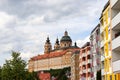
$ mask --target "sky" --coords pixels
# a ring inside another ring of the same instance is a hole
[[[67,30],[69,35],[72,38],[73,44],[75,41],[80,48],[85,42],[89,41],[89,36],[91,32],[96,26],[99,22],[99,18],[101,14],[101,12],[107,0],[0,0],[0,66],[2,66],[5,62],[5,60],[9,60],[11,57],[11,50],[16,51],[21,53],[22,60],[23,59],[27,61],[32,57],[39,54],[43,54],[44,50],[44,44],[46,40],[47,36],[49,36],[52,44],[53,47],[55,42],[55,41],[58,36],[59,41],[64,34],[65,30]]]

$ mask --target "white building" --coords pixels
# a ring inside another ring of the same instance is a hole
[[[111,17],[112,21],[111,19],[112,34],[112,63],[113,65],[112,64],[113,68],[113,72],[115,76],[115,80],[120,80],[120,0],[111,0]]]
[[[90,43],[91,43],[91,54],[92,54],[92,74],[93,74],[92,80],[97,80],[97,78],[98,76],[97,76],[97,73],[99,73],[101,68],[101,66],[100,63],[101,61],[100,61],[101,54],[100,54],[100,24],[99,24],[93,29],[93,31],[91,32],[91,36],[90,36]],[[101,76],[99,76],[100,78]],[[101,75],[101,74],[100,75]]]

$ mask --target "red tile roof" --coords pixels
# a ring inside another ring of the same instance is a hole
[[[45,54],[36,56],[31,58],[30,60],[37,60],[44,59],[48,58],[59,57],[63,55],[67,52],[69,51],[73,51],[74,52],[76,50],[81,50],[78,48],[74,49],[69,49],[58,52],[57,51],[51,52],[47,54],[48,53]]]

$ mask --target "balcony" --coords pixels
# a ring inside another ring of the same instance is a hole
[[[84,68],[83,73],[86,73],[86,69],[85,70]]]
[[[96,49],[96,53],[98,53],[99,52],[99,48],[97,47]]]
[[[100,28],[100,32],[101,34],[104,30],[103,26],[101,26]]]
[[[112,43],[112,50],[120,50],[120,36],[119,36],[113,40]]]
[[[87,55],[91,54],[90,50],[89,52],[88,50]]]
[[[86,57],[86,53],[82,53],[82,57]]]
[[[100,45],[101,45],[102,48],[104,45],[104,41],[102,40]]]
[[[100,41],[99,40],[99,36],[97,34],[96,38],[96,42]]]
[[[91,77],[88,77],[88,80],[92,80]]]
[[[120,71],[120,60],[116,60],[118,61],[113,62],[113,72]]]
[[[104,56],[101,56],[101,61],[104,61],[105,57],[104,59]]]
[[[120,5],[120,1],[118,0],[111,0],[111,7],[118,7]]]
[[[108,37],[108,41],[112,40],[111,39],[111,34],[109,32]]]
[[[82,65],[86,65],[86,61],[84,61],[83,60]]]
[[[91,68],[87,68],[89,69],[86,71],[91,72]]]
[[[90,59],[89,58],[88,63],[92,63],[92,60]]]
[[[79,55],[79,59],[83,58],[81,57],[83,56]]]
[[[120,29],[120,11],[112,20],[112,29],[117,29],[115,30]]]
[[[82,74],[82,70],[81,69],[79,73]]]
[[[104,69],[100,70],[103,72],[101,73],[103,77],[104,73],[105,75]]]
[[[81,62],[79,65],[80,66],[82,66]],[[71,63],[71,65],[72,65],[72,64]]]

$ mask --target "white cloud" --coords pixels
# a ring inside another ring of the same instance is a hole
[[[3,28],[8,24],[14,21],[15,20],[15,16],[9,15],[7,13],[3,12],[0,11],[0,29]]]
[[[28,25],[39,25],[44,23],[44,16],[38,16],[32,15],[30,16],[29,16],[27,20],[26,20]]]
[[[90,42],[89,38],[91,37],[87,36],[85,39],[79,40],[76,41],[78,46],[81,47],[87,42]]]
[[[88,36],[90,32],[90,30],[96,26],[98,18],[99,18],[101,10],[105,2],[105,0],[90,0],[92,1],[84,0],[33,0],[4,0],[6,1],[2,0],[3,1],[1,5],[0,3],[0,46],[0,55],[4,55],[4,58],[0,58],[0,64],[3,64],[3,60],[7,59],[10,55],[10,51],[13,50],[21,52],[21,55],[23,58],[28,60],[30,57],[41,53],[44,49],[44,43],[48,35],[50,36],[51,42],[54,45],[55,40],[58,35],[59,40],[63,34],[64,30],[67,28],[68,31],[71,37],[75,40],[77,39],[77,42],[80,47],[86,42],[88,41],[89,37],[87,37],[85,36]],[[85,39],[80,39],[83,38],[85,37]],[[87,34],[86,32],[87,30]]]

